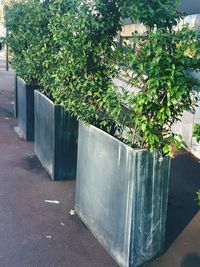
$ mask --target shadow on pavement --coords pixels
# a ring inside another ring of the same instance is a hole
[[[172,161],[171,166],[170,182],[169,191],[168,213],[167,218],[166,241],[166,251],[170,246],[176,239],[179,235],[190,222],[195,215],[199,210],[199,208],[195,200],[196,195],[196,191],[200,189],[200,164],[198,160],[186,151],[182,151],[178,153]],[[181,265],[181,267],[185,266],[190,267],[195,267],[192,265]],[[200,264],[196,266],[200,267]]]
[[[199,267],[200,265],[200,255],[198,255],[194,253],[195,254],[189,254],[183,258],[183,260],[180,267]]]

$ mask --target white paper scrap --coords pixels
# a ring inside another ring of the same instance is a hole
[[[60,201],[54,200],[45,200],[44,202],[48,203],[59,204],[60,204]]]

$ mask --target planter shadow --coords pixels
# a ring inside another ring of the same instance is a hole
[[[175,157],[172,161],[170,177],[169,196],[168,210],[167,219],[166,238],[166,242],[165,246],[167,250],[170,246],[177,238],[190,222],[197,213],[199,209],[195,200],[195,192],[199,190],[200,186],[199,173],[200,175],[200,167],[199,160],[187,152],[185,151],[180,151]]]
[[[161,158],[157,152],[151,153],[146,150],[132,149],[106,133],[92,126],[86,126],[80,123],[79,128],[78,158],[77,169],[76,192],[75,208],[77,214],[105,248],[121,267],[135,267],[145,263],[153,258],[163,252],[164,248],[166,221],[168,193],[168,189],[169,167],[170,161],[168,157]]]
[[[200,265],[200,256],[198,254],[192,253],[184,257],[180,267],[199,267]]]
[[[35,153],[51,177],[53,181],[60,180],[69,179],[73,178],[76,174],[77,158],[77,150],[78,128],[78,121],[71,116],[64,109],[61,105],[56,105],[48,98],[43,94],[35,90]]]

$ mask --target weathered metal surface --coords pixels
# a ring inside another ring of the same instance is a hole
[[[34,139],[34,91],[36,88],[36,86],[27,84],[25,81],[18,77],[17,78],[17,97],[16,101],[17,105],[17,110],[18,126],[22,135],[26,141],[33,141]]]
[[[148,261],[163,251],[165,236],[165,229],[168,197],[169,157],[161,158],[157,152],[151,153],[146,150],[134,150],[102,131],[92,126],[86,126],[80,123],[79,130],[78,155],[77,172],[76,193],[75,208],[78,215],[93,233],[100,242],[120,265],[124,267],[136,267]]]
[[[55,105],[51,100],[41,93],[35,90],[35,154],[37,155],[41,162],[48,172],[53,180],[61,180],[74,177],[76,173],[77,157],[78,121],[76,120],[67,113],[61,105]]]

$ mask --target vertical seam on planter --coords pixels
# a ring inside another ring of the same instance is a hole
[[[80,193],[79,192],[79,183],[80,185],[79,178],[79,164],[80,160],[79,157],[80,159],[81,143],[80,138],[78,138],[78,142],[77,155],[77,164],[76,171],[77,177],[76,175],[75,191],[75,209],[77,213],[79,209],[79,205],[78,198]],[[79,137],[80,135],[82,125],[82,122],[79,123],[78,132]]]
[[[168,156],[165,161],[166,162],[162,164],[165,165],[163,169],[164,169],[163,178],[163,184],[165,183],[164,179],[167,179],[166,184],[166,193],[165,191],[166,197],[166,201],[164,209],[163,206],[163,200],[162,203],[162,210],[163,210],[167,211],[165,212],[165,216],[163,217],[162,215],[162,222],[161,226],[164,225],[163,230],[164,228],[163,233],[163,237],[165,240],[166,225],[167,221],[167,217],[168,201],[169,184],[170,171],[171,161],[171,160]],[[168,173],[167,172],[166,178],[164,174],[165,172],[166,169]],[[162,186],[164,192],[165,189],[164,186]]]
[[[151,199],[152,203],[151,204],[151,212],[153,213],[151,217],[150,234],[150,236],[153,244],[153,240],[152,235],[154,230],[155,231],[153,228],[154,224],[154,215],[155,217],[154,212],[155,212],[154,209],[154,198],[155,190],[154,192],[155,188],[155,177],[156,173],[155,172],[156,156],[157,156],[155,151],[153,152],[152,171],[152,184]],[[153,248],[152,244],[150,248],[150,249],[152,255]]]
[[[36,116],[36,112],[37,100],[37,95],[38,91],[36,89],[34,92],[34,138],[35,136],[34,140],[35,138],[34,145],[34,152],[38,153],[35,151],[37,150],[36,143],[37,143],[36,138],[37,134],[36,136],[36,118],[35,120]]]
[[[165,168],[163,168],[165,164],[165,161],[161,161],[161,163],[158,159],[159,165],[159,170],[161,182],[160,180],[160,186],[161,196],[162,196],[160,200],[160,225],[159,229],[160,235],[159,244],[159,248],[162,249],[162,238],[163,238],[162,234],[163,216],[162,217],[163,209],[163,199],[164,193],[163,195],[164,189],[164,181],[165,177],[164,176]]]
[[[26,116],[25,121],[25,138],[27,142],[29,138],[28,137],[28,126],[27,128],[28,124],[28,117],[27,115],[29,111],[28,98],[28,85],[25,83],[23,83],[23,85],[25,92],[25,97],[26,101],[25,106],[25,112]]]
[[[129,249],[128,258],[128,262],[127,267],[129,266],[129,262],[130,263],[130,267],[132,267],[134,263],[134,258],[133,256],[135,251],[135,233],[134,235],[135,229],[135,220],[136,208],[136,204],[137,192],[136,193],[136,195],[132,197],[131,214],[131,218],[130,235]],[[138,157],[138,153],[134,151],[133,152],[133,166],[134,166],[132,170],[132,192],[133,192],[135,188],[136,191],[137,185],[138,179],[137,175],[138,161],[137,163]],[[134,238],[132,238],[133,236]]]
[[[57,110],[58,106],[54,104],[53,105],[53,125],[54,123],[53,132],[53,162],[52,166],[53,166],[52,170],[52,174],[53,180],[57,180],[55,179],[56,173],[56,164],[57,166],[56,155],[57,154],[56,147],[57,147],[56,140],[57,127],[55,127],[55,121],[57,120],[55,120],[57,116]]]

